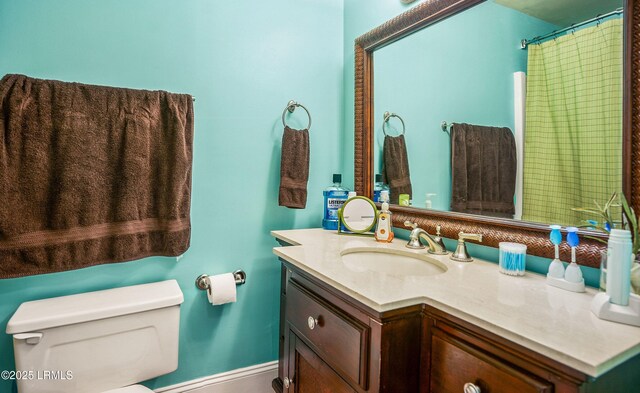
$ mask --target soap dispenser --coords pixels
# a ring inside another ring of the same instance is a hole
[[[432,198],[438,195],[434,193],[426,193],[425,206],[425,208],[430,209],[432,209]]]
[[[392,228],[391,216],[391,212],[389,210],[389,193],[386,189],[381,192],[380,198],[382,202],[381,211],[378,218],[375,234],[376,241],[389,243],[393,241],[394,235]]]

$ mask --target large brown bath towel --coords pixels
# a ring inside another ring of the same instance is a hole
[[[384,139],[383,150],[383,166],[382,170],[385,183],[387,183],[390,189],[390,203],[395,204],[399,204],[399,194],[409,194],[412,198],[412,187],[410,179],[409,165],[405,139],[404,135],[396,136],[391,136],[387,135]]]
[[[307,194],[307,186],[309,174],[309,133],[307,129],[297,130],[285,126],[282,142],[279,196],[279,205],[291,208],[295,208],[304,209],[306,206]]]
[[[0,83],[0,277],[4,278],[68,270],[104,263],[127,261],[153,255],[176,256],[185,252],[189,246],[193,124],[192,98],[188,95],[97,86],[36,79],[20,75],[6,75]]]
[[[511,218],[515,212],[514,200],[517,158],[516,154],[515,139],[512,132],[509,128],[490,127],[471,125],[462,123],[453,125],[451,132],[451,150],[452,182],[451,211]]]

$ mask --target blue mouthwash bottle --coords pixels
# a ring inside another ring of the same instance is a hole
[[[375,177],[373,200],[375,202],[381,202],[380,199],[381,191],[388,190],[389,190],[389,187],[385,184],[383,183],[381,174],[376,174]]]
[[[348,190],[341,185],[342,178],[342,174],[333,174],[333,185],[327,188],[323,191],[324,201],[324,216],[322,222],[322,228],[329,230],[338,230],[338,211],[342,205],[348,198]]]

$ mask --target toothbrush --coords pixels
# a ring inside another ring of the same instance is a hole
[[[582,272],[576,262],[576,248],[579,243],[578,233],[578,228],[574,227],[567,227],[567,242],[571,248],[571,263],[567,266],[566,271],[564,277],[566,281],[573,283],[579,283],[583,282]]]
[[[559,258],[559,246],[562,241],[562,235],[560,231],[561,227],[560,225],[551,225],[550,239],[555,249],[555,257],[549,266],[548,275],[555,278],[564,278],[565,273],[565,269],[562,263]]]

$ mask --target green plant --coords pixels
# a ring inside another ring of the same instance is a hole
[[[583,208],[571,208],[575,211],[594,215],[601,221],[587,220],[587,224],[580,226],[583,227],[590,227],[608,233],[611,229],[615,227],[616,222],[614,222],[611,210],[611,206],[620,206],[613,204],[619,195],[614,192],[607,202],[602,207],[598,202],[594,200],[595,209]]]
[[[585,227],[594,228],[603,232],[609,233],[614,228],[619,227],[623,229],[627,229],[631,231],[633,242],[633,253],[637,256],[640,249],[640,238],[638,235],[638,219],[632,207],[630,207],[627,200],[623,194],[613,193],[607,202],[603,205],[594,200],[595,209],[583,208],[572,208],[573,211],[582,212],[596,216],[599,220],[587,220],[585,225],[580,226]],[[611,209],[614,207],[621,207],[621,216],[619,221],[614,220]],[[608,240],[589,236],[585,237],[596,240],[606,244]]]
[[[633,241],[632,252],[636,255],[638,255],[638,251],[640,248],[640,239],[638,235],[639,228],[638,227],[638,220],[636,215],[632,207],[630,207],[624,195],[621,195],[620,198],[623,210],[623,228],[628,229],[631,231]]]

